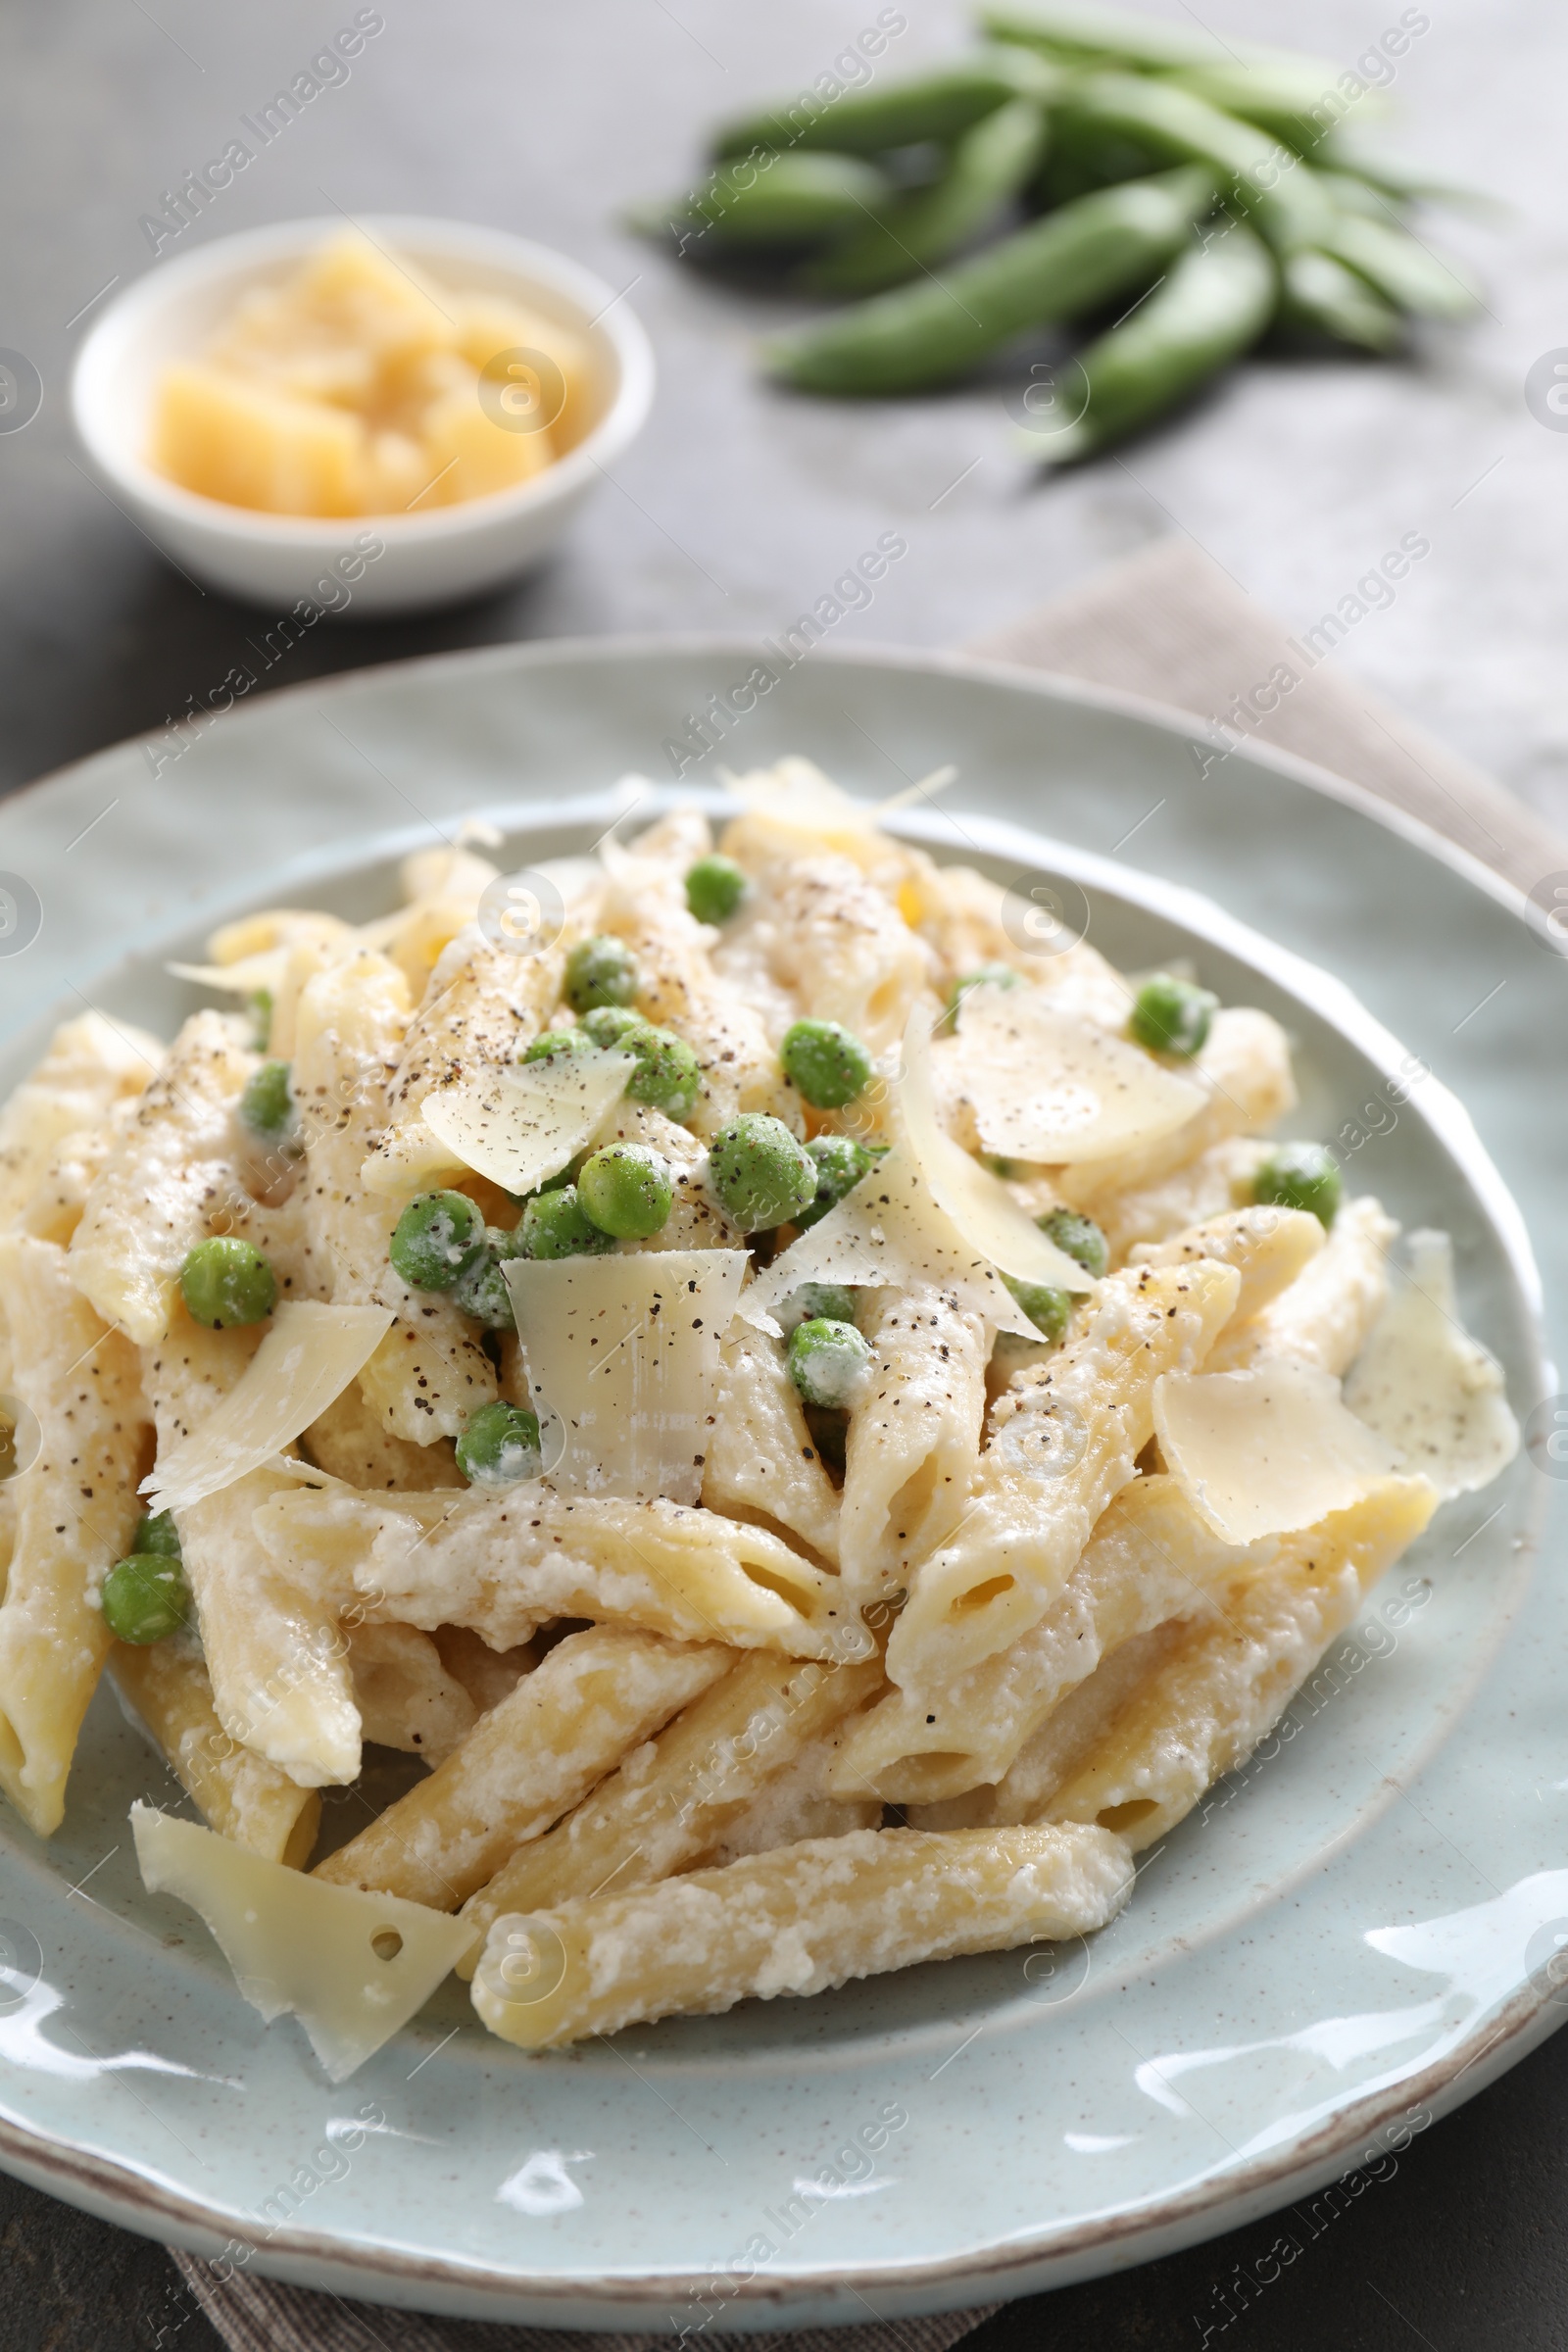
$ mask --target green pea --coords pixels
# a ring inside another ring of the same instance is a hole
[[[1063,1290],[1004,1276],[1004,1285],[1045,1339],[1052,1342],[1058,1342],[1065,1332],[1073,1307],[1073,1296]]]
[[[948,1010],[951,1015],[956,1013],[965,996],[979,986],[993,986],[1006,991],[1023,985],[1022,976],[1010,965],[998,961],[989,962],[955,980],[948,994]]]
[[[274,1004],[273,994],[270,989],[263,988],[247,993],[244,1002],[253,1023],[252,1043],[254,1050],[265,1054],[269,1049]]]
[[[819,1222],[861,1179],[875,1163],[876,1152],[850,1138],[839,1136],[817,1136],[806,1148],[814,1165],[816,1178],[814,1198],[795,1212],[794,1221],[803,1231]]]
[[[766,1113],[746,1112],[712,1139],[710,1149],[710,1177],[714,1192],[728,1218],[744,1232],[766,1230],[797,1217],[815,1198],[819,1174],[816,1160],[780,1120]]]
[[[858,1305],[855,1291],[842,1285],[810,1282],[802,1285],[791,1294],[786,1303],[786,1310],[796,1325],[808,1321],[822,1319],[852,1325],[857,1323]]]
[[[456,1443],[456,1460],[461,1471],[472,1485],[504,1486],[540,1476],[542,1463],[539,1422],[534,1413],[498,1400],[479,1409],[468,1422]]]
[[[613,1239],[591,1222],[580,1205],[575,1185],[568,1183],[527,1200],[518,1230],[523,1257],[538,1260],[557,1260],[579,1254],[600,1254],[613,1248]]]
[[[429,1291],[450,1291],[482,1251],[485,1239],[484,1218],[475,1203],[466,1195],[450,1190],[419,1194],[402,1210],[390,1241],[389,1253],[394,1270],[412,1287]]]
[[[1333,1224],[1342,1197],[1342,1176],[1333,1152],[1316,1143],[1297,1142],[1278,1145],[1257,1171],[1252,1184],[1256,1202],[1313,1213],[1327,1229]]]
[[[637,992],[639,981],[637,961],[625,942],[612,935],[598,934],[578,943],[566,958],[564,992],[568,1004],[580,1015],[597,1006],[625,1006],[631,1004]]]
[[[864,1045],[851,1030],[831,1021],[807,1019],[795,1022],[786,1033],[780,1048],[780,1060],[785,1074],[811,1106],[825,1109],[840,1108],[858,1098],[871,1077],[871,1057]]]
[[[628,1007],[616,1004],[605,1004],[593,1007],[583,1016],[582,1029],[595,1046],[605,1050],[612,1050],[633,1032],[649,1025],[644,1015]]]
[[[182,1559],[181,1543],[172,1510],[165,1511],[144,1517],[134,1536],[132,1549],[137,1554],[176,1559]]]
[[[246,1125],[257,1135],[277,1141],[291,1131],[295,1123],[295,1107],[292,1095],[290,1064],[279,1060],[270,1060],[263,1063],[246,1084],[239,1101],[239,1113]]]
[[[818,1407],[843,1408],[852,1404],[861,1386],[874,1351],[852,1322],[820,1317],[802,1322],[791,1335],[788,1347],[788,1366],[793,1383],[805,1401]]]
[[[687,1118],[700,1100],[703,1080],[702,1067],[694,1049],[672,1031],[644,1021],[639,1026],[625,1030],[615,1042],[618,1049],[635,1054],[638,1066],[626,1083],[627,1097],[658,1108],[676,1121]]]
[[[593,1152],[580,1171],[577,1182],[578,1205],[596,1228],[616,1239],[646,1239],[663,1227],[671,1209],[673,1190],[667,1166],[659,1154],[643,1146],[619,1142]]]
[[[122,1642],[142,1645],[163,1640],[188,1623],[193,1599],[178,1559],[138,1553],[117,1563],[104,1578],[101,1593],[102,1614],[111,1633]]]
[[[268,1259],[251,1244],[236,1237],[214,1237],[195,1246],[188,1253],[181,1268],[180,1285],[186,1306],[193,1317],[208,1328],[221,1329],[261,1322],[270,1311],[276,1299],[277,1282]]]
[[[515,1329],[514,1315],[504,1273],[505,1263],[525,1254],[520,1228],[514,1231],[487,1228],[484,1247],[458,1278],[450,1293],[454,1303],[488,1329],[503,1331]]]
[[[1056,1247],[1079,1263],[1096,1279],[1102,1277],[1108,1268],[1108,1247],[1105,1235],[1094,1220],[1072,1209],[1058,1208],[1037,1220],[1041,1229]]]
[[[1103,304],[1141,290],[1159,272],[1213,199],[1213,174],[1208,169],[1191,168],[1090,193],[931,277],[854,305],[768,346],[772,372],[801,388],[830,394],[874,396],[917,390],[956,378],[1026,330],[1091,314]]]
[[[574,1027],[547,1030],[532,1040],[519,1057],[523,1065],[566,1059],[594,1051],[595,1041],[581,1028]]]
[[[717,926],[727,922],[737,910],[747,889],[747,875],[733,859],[717,855],[710,855],[697,861],[687,872],[685,886],[689,910],[698,921]]]
[[[1140,988],[1129,1021],[1131,1038],[1148,1050],[1190,1058],[1198,1054],[1208,1038],[1211,1016],[1219,1000],[1208,991],[1165,974],[1156,974]]]

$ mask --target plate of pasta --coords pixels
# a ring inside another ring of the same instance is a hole
[[[484,2316],[689,2328],[912,2311],[1025,2289],[1184,2241],[1295,2195],[1474,2086],[1556,2022],[1568,1912],[1552,1694],[1556,1403],[1534,1256],[1559,1113],[1533,1088],[1564,975],[1552,935],[1500,884],[1297,765],[1246,755],[1211,775],[1169,716],[959,663],[831,661],[753,686],[748,741],[695,722],[737,650],[580,648],[423,662],[274,698],[180,753],[127,746],[9,805],[0,1127],[4,1595],[0,1602],[0,2153],[40,2183],[241,2267]],[[62,843],[112,784],[138,798],[134,825],[67,868]],[[1158,785],[1137,867],[1111,851]]]

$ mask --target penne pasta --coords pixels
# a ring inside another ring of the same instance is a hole
[[[1129,1265],[1179,1265],[1204,1258],[1237,1265],[1243,1282],[1228,1331],[1255,1315],[1291,1284],[1324,1248],[1325,1236],[1321,1222],[1309,1212],[1254,1204],[1215,1215],[1157,1244],[1142,1244],[1128,1252]]]
[[[519,1846],[495,1877],[465,1904],[463,1914],[482,1936],[501,1913],[549,1909],[568,1899],[653,1884],[705,1855],[739,1822],[762,1789],[864,1701],[883,1681],[879,1662],[833,1668],[757,1653],[737,1660],[649,1744],[632,1749],[615,1773],[545,1836]]]
[[[1273,1358],[1291,1357],[1343,1376],[1361,1349],[1388,1296],[1388,1255],[1398,1229],[1374,1199],[1367,1197],[1344,1204],[1325,1248],[1308,1262],[1293,1283],[1247,1322],[1238,1321],[1220,1337],[1206,1368],[1215,1371],[1245,1369]]]
[[[834,1567],[839,1566],[840,1499],[829,1481],[805,1419],[800,1397],[775,1344],[738,1322],[721,1350],[721,1369],[701,1494],[705,1505],[713,1512],[786,1531]]]
[[[257,1539],[274,1561],[314,1558],[338,1592],[359,1595],[369,1616],[433,1630],[440,1624],[467,1625],[497,1649],[510,1649],[554,1617],[593,1616],[690,1641],[710,1640],[806,1656],[824,1654],[844,1625],[858,1641],[832,1576],[805,1561],[769,1532],[666,1501],[641,1505],[612,1498],[564,1497],[525,1485],[501,1494],[430,1495],[417,1515],[408,1494],[391,1503],[337,1489],[280,1491],[256,1517]]]
[[[361,1169],[386,1123],[388,1081],[406,1027],[407,983],[381,956],[363,951],[314,976],[299,998],[293,1082],[308,1144],[303,1195],[314,1247],[330,1273],[333,1303],[375,1303],[390,1308],[397,1319],[361,1376],[362,1391],[391,1435],[419,1446],[458,1436],[473,1412],[496,1396],[495,1374],[475,1336],[457,1308],[440,1296],[415,1291],[396,1274],[387,1254],[398,1204],[363,1188]]]
[[[18,1467],[14,1539],[0,1612],[0,1786],[35,1835],[49,1837],[64,1819],[67,1780],[80,1729],[112,1639],[97,1600],[103,1576],[126,1550],[141,1512],[135,1495],[152,1436],[134,1349],[121,1332],[109,1330],[70,1280],[65,1251],[51,1243],[14,1233],[0,1236],[0,1281],[11,1338],[11,1379],[16,1398],[37,1421],[40,1447],[30,1467]]]
[[[875,1352],[865,1376],[862,1399],[851,1413],[840,1522],[840,1564],[847,1591],[858,1606],[909,1586],[919,1567],[951,1537],[969,1504],[979,1464],[991,1330],[978,1313],[933,1286],[879,1293],[865,1325]]]
[[[1291,1540],[1274,1565],[1245,1582],[1230,1594],[1217,1624],[1201,1625],[1147,1677],[1090,1755],[1051,1794],[1040,1815],[1051,1820],[1098,1823],[1126,1838],[1136,1852],[1163,1838],[1189,1812],[1208,1787],[1246,1757],[1272,1726],[1336,1636],[1349,1623],[1367,1591],[1427,1525],[1438,1500],[1434,1489],[1419,1479],[1389,1479],[1354,1507]],[[1005,1781],[998,1800],[1006,1808]]]
[[[145,1032],[91,1009],[59,1026],[42,1060],[15,1090],[0,1110],[0,1229],[11,1224],[26,1210],[64,1142],[101,1129],[119,1106],[139,1098],[164,1058],[163,1044]],[[52,1232],[38,1238],[62,1239]]]
[[[1017,1374],[998,1406],[966,1513],[951,1541],[920,1565],[887,1645],[888,1678],[912,1694],[935,1692],[1028,1631],[1056,1599],[1103,1508],[1132,1476],[1138,1455],[1152,1436],[1152,1384],[1163,1370],[1200,1366],[1234,1307],[1242,1280],[1238,1268],[1203,1259],[1183,1267],[1131,1269],[1106,1279],[1076,1332],[1046,1364]]]
[[[827,1781],[830,1789],[847,1794],[872,1789],[890,1803],[929,1803],[1000,1780],[1036,1732],[1109,1654],[1168,1621],[1206,1616],[1215,1594],[1270,1553],[1266,1544],[1249,1549],[1224,1543],[1210,1531],[1171,1477],[1152,1475],[1126,1484],[1102,1515],[1057,1600],[1020,1639],[935,1690],[911,1693],[894,1689],[851,1730]]]
[[[304,1869],[318,1834],[321,1801],[316,1789],[302,1788],[272,1763],[231,1738],[220,1723],[204,1659],[195,1642],[167,1641],[148,1645],[113,1644],[109,1668],[121,1695],[139,1718],[213,1830],[268,1859]]]
[[[808,1841],[627,1893],[585,1898],[526,1917],[503,1915],[494,1922],[474,1978],[473,2004],[490,2031],[525,2048],[553,2047],[665,2015],[724,2011],[744,1998],[809,1994],[858,1978],[930,1960],[1094,1933],[1122,1907],[1132,1887],[1132,1864],[1121,1840],[1099,1830],[1035,1828],[929,1835],[901,1829]]]
[[[317,1868],[315,1875],[330,1883],[397,1895],[442,1910],[454,1911],[489,1881],[515,1848],[546,1831],[636,1747],[726,1670],[728,1655],[722,1647],[676,1644],[643,1634],[597,1626],[558,1642],[540,1666],[483,1717],[436,1770]]]

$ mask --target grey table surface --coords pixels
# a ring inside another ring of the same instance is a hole
[[[1256,359],[1180,420],[1077,475],[1043,480],[1009,447],[1018,372],[921,403],[846,407],[789,398],[757,379],[750,347],[781,306],[680,270],[616,226],[625,201],[688,178],[711,117],[811,79],[877,12],[872,0],[579,0],[578,7],[390,0],[346,83],[324,91],[163,256],[273,218],[400,210],[491,221],[565,248],[622,289],[654,334],[662,377],[654,418],[555,562],[506,594],[426,619],[320,627],[295,648],[268,683],[469,644],[636,630],[769,632],[786,625],[890,526],[910,548],[840,637],[939,647],[981,635],[1155,537],[1185,532],[1292,629],[1311,624],[1410,530],[1430,538],[1432,555],[1336,647],[1333,660],[1568,826],[1568,569],[1557,560],[1568,486],[1568,434],[1544,429],[1524,402],[1528,368],[1568,339],[1568,149],[1559,130],[1568,25],[1546,0],[1431,0],[1390,89],[1401,144],[1449,175],[1494,189],[1513,209],[1498,224],[1455,220],[1444,232],[1484,273],[1488,307],[1470,331],[1432,333],[1400,364]],[[356,12],[350,0],[280,0],[254,12],[216,0],[15,0],[0,20],[0,345],[25,353],[43,377],[43,409],[25,430],[0,435],[0,791],[177,713],[223,676],[258,616],[179,578],[82,472],[66,418],[73,353],[108,292],[156,265],[141,219]],[[1217,2339],[1254,2347],[1568,2343],[1568,2267],[1562,2251],[1568,2043],[1559,2039],[1418,2143],[1268,2292],[1246,2288],[1270,2225],[1133,2274],[1018,2307],[990,2323],[976,2352],[1076,2338],[1151,2348]],[[79,2348],[217,2343],[153,2247],[0,2180],[0,2347]],[[1152,0],[1176,20],[1311,48],[1349,67],[1402,11],[1391,0]],[[886,72],[940,54],[963,34],[964,10],[947,0],[905,0]]]

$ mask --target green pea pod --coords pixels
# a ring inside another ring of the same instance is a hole
[[[1002,46],[977,51],[945,68],[909,79],[823,98],[813,91],[803,91],[797,99],[732,122],[716,134],[713,153],[721,159],[757,149],[825,149],[863,156],[929,141],[946,143],[959,136],[982,118],[1017,96],[1048,103],[1063,83],[1063,74],[1027,49]]]
[[[1184,68],[1171,75],[1171,85],[1184,88],[1223,112],[1260,127],[1303,153],[1310,153],[1343,116],[1347,102],[1338,87],[1339,70],[1311,59],[1251,62],[1224,59],[1201,66]],[[1355,103],[1362,118],[1387,111],[1380,91],[1367,89]]]
[[[1342,70],[1331,63],[1263,44],[1242,43],[1223,51],[1213,38],[1168,22],[1096,4],[1094,0],[1000,0],[980,10],[981,26],[993,39],[1036,46],[1075,61],[1114,60],[1146,70],[1205,69],[1239,57],[1249,65],[1311,75],[1319,89],[1332,85]]]
[[[1046,116],[1034,102],[1016,98],[984,118],[956,142],[948,169],[935,183],[893,202],[876,220],[869,221],[802,270],[801,283],[821,293],[867,294],[905,281],[972,241],[1024,186],[1038,167],[1046,139]]]
[[[808,244],[844,230],[887,203],[892,190],[885,176],[862,159],[835,154],[775,154],[768,152],[724,166],[694,190],[668,204],[644,207],[628,217],[628,225],[646,234],[677,234],[683,252],[701,236],[727,251]]]
[[[1472,315],[1481,303],[1478,289],[1459,264],[1439,255],[1396,222],[1345,212],[1336,218],[1324,249],[1358,274],[1383,299],[1414,315],[1458,320]]]
[[[1330,254],[1309,250],[1287,256],[1282,265],[1281,324],[1377,353],[1390,351],[1401,341],[1404,330],[1401,315],[1353,270]]]
[[[1385,148],[1379,139],[1364,140],[1354,129],[1343,125],[1313,149],[1313,163],[1324,170],[1352,173],[1397,202],[1426,201],[1445,204],[1492,221],[1510,219],[1510,207],[1485,192],[1439,178],[1417,163]]]
[[[1160,269],[1213,198],[1210,174],[1191,169],[1094,193],[995,243],[974,258],[919,284],[884,293],[766,348],[771,372],[805,389],[831,394],[880,395],[906,392],[952,380],[1027,329],[1077,317],[1128,292]]]
[[[1327,196],[1296,155],[1254,124],[1242,122],[1178,85],[1136,74],[1105,74],[1086,76],[1066,91],[1059,108],[1062,124],[1078,138],[1096,130],[1134,142],[1163,160],[1200,163],[1213,172],[1222,194],[1248,212],[1278,252],[1321,244],[1333,213]]]
[[[1338,210],[1386,222],[1397,217],[1397,206],[1400,200],[1392,198],[1359,174],[1336,170],[1320,170],[1314,165],[1315,176]]]
[[[1172,407],[1248,349],[1265,329],[1275,306],[1278,274],[1268,248],[1244,224],[1234,223],[1184,254],[1161,283],[1125,318],[1077,357],[1066,406],[1080,410],[1075,419],[1049,436],[1023,435],[1032,452],[1057,465],[1093,455]]]

